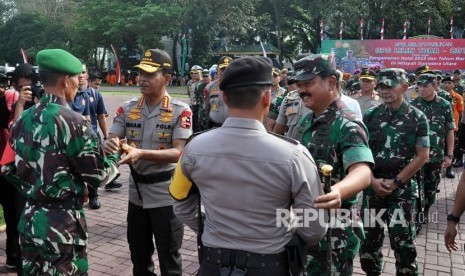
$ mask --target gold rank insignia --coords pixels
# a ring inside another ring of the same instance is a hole
[[[169,97],[165,95],[162,100],[162,107],[160,108],[164,109],[167,109],[169,106]]]
[[[172,121],[172,117],[166,116],[164,118],[163,116],[160,120],[161,122],[168,123]]]
[[[159,115],[166,117],[172,117],[173,115],[172,110],[168,111],[170,112],[163,112]]]
[[[159,151],[160,150],[166,149],[166,145],[164,144],[160,144],[158,147]]]
[[[216,103],[212,105],[212,109],[213,111],[217,111],[218,110],[218,106]]]
[[[127,117],[131,120],[137,120],[141,118],[140,109],[135,108],[135,109],[130,110],[128,115]]]
[[[289,113],[294,113],[295,111],[293,107],[289,108]]]
[[[171,136],[171,134],[166,132],[159,132],[161,133],[157,133],[159,138],[164,139],[166,139]]]

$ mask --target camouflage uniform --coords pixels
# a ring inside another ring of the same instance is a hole
[[[284,135],[291,138],[294,138],[297,125],[302,116],[311,111],[301,103],[302,101],[299,95],[297,90],[290,92],[285,96],[281,105],[279,109],[279,114],[276,120],[276,124],[282,125],[286,127]]]
[[[373,163],[373,158],[368,146],[368,139],[366,128],[356,115],[347,108],[338,98],[337,100],[330,104],[324,112],[318,116],[311,112],[304,116],[298,125],[296,132],[296,139],[300,140],[302,144],[308,148],[319,168],[326,164],[333,166],[332,185],[345,178],[348,167],[360,162]],[[360,220],[352,214],[349,219],[338,221],[345,227],[337,228],[332,228],[331,246],[332,254],[332,271],[344,275],[352,275],[354,257],[359,248],[359,239],[363,238],[362,226]],[[318,246],[311,247],[308,252],[307,275],[323,275],[326,270],[326,252],[328,248],[325,240],[321,240]],[[343,201],[341,209],[351,210],[358,200],[358,195],[353,198]]]
[[[440,181],[442,167],[444,156],[444,147],[447,135],[450,130],[454,130],[454,123],[450,103],[444,99],[436,95],[433,101],[429,101],[429,102],[420,97],[410,103],[419,109],[426,115],[430,129],[430,133],[429,137],[430,141],[430,149],[429,162],[423,166],[423,185],[420,185],[425,196],[424,210],[426,215],[431,205],[435,202],[435,200],[437,187]]]
[[[23,211],[18,227],[21,234],[21,241],[24,275],[86,275],[88,268],[86,252],[87,238],[87,229],[86,220],[82,205],[85,183],[96,188],[116,177],[118,173],[116,165],[119,158],[117,154],[110,155],[106,158],[90,123],[81,115],[72,111],[67,105],[66,99],[45,93],[39,104],[26,110],[16,122],[11,133],[10,142],[16,153],[17,178],[10,176],[19,189],[27,196],[28,201]]]
[[[396,177],[401,170],[410,163],[416,153],[416,147],[429,147],[429,129],[426,117],[421,111],[407,103],[405,99],[397,110],[391,110],[384,104],[369,110],[364,117],[364,121],[368,129],[370,137],[370,146],[375,160],[374,177],[390,179]],[[406,182],[406,187],[397,189],[385,197],[378,196],[371,186],[363,192],[362,213],[363,219],[372,218],[373,213],[368,211],[386,211],[381,218],[388,224],[391,246],[395,252],[397,275],[418,275],[417,256],[414,239],[415,235],[415,221],[416,199],[418,195],[417,180],[413,178]],[[383,268],[383,256],[382,251],[384,236],[384,226],[374,223],[374,225],[365,225],[365,239],[362,243],[360,250],[360,257],[362,268],[368,275],[381,275]],[[395,71],[396,77],[399,82],[402,77],[400,71]],[[399,221],[404,222],[403,226]],[[407,81],[404,75],[404,81]]]
[[[198,131],[202,131],[208,129],[209,127],[209,117],[205,109],[204,108],[205,97],[204,96],[204,91],[207,85],[207,83],[201,82],[197,87],[195,91],[195,98],[198,104],[198,111],[197,115],[198,119],[197,120],[198,124],[195,129],[194,132]]]
[[[276,120],[279,114],[279,110],[284,98],[287,94],[287,90],[283,88],[278,86],[279,87],[275,90],[271,91],[271,104],[269,110],[268,117],[274,120]]]
[[[452,104],[452,98],[449,93],[445,90],[441,88],[439,88],[437,92],[437,95],[444,99],[448,102],[450,103],[448,104]]]

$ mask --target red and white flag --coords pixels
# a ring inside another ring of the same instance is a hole
[[[117,78],[117,82],[118,84],[121,83],[121,69],[120,64],[115,47],[111,44],[111,47],[115,57],[116,62],[115,67],[116,74]]]
[[[324,24],[322,19],[320,22],[320,37],[321,41],[323,40],[324,36]]]
[[[385,39],[384,38],[384,30],[385,32],[384,27],[384,18],[382,18],[382,22],[380,34],[381,36],[381,40]]]
[[[451,16],[450,21],[450,38],[453,39],[453,16]]]
[[[431,16],[429,16],[428,19],[428,23],[427,34],[429,38],[430,32],[431,20]]]
[[[364,20],[365,19],[361,18],[360,23],[360,30],[361,40],[363,40],[363,26]]]
[[[403,40],[406,40],[407,38],[407,21],[408,23],[407,19],[405,22],[404,20],[403,31]]]
[[[23,62],[26,63],[28,63],[28,57],[26,51],[22,48],[21,47],[20,51],[23,58]]]
[[[339,36],[340,40],[342,40],[343,32],[343,21],[341,21],[340,26]]]

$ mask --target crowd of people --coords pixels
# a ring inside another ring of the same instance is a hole
[[[441,175],[456,178],[450,167],[463,167],[463,150],[465,146],[465,120],[460,69],[447,74],[426,66],[419,67],[412,75],[399,68],[370,69],[362,67],[351,76],[340,71],[326,54],[313,54],[300,57],[292,71],[273,67],[271,60],[264,57],[219,58],[215,75],[198,65],[192,66],[187,87],[189,102],[185,103],[170,96],[165,88],[172,83],[172,60],[164,50],[147,49],[138,65],[140,96],[121,104],[110,128],[106,124],[107,111],[99,90],[103,77],[96,69],[90,69],[72,54],[60,49],[44,49],[37,54],[38,75],[28,63],[15,68],[12,79],[1,76],[2,174],[0,178],[0,193],[7,226],[7,267],[16,268],[19,275],[84,275],[88,274],[86,217],[83,209],[87,195],[90,209],[99,209],[98,188],[103,185],[108,189],[120,188],[118,165],[128,165],[130,169],[127,223],[127,236],[134,275],[155,275],[152,257],[156,247],[161,275],[183,275],[181,249],[185,224],[198,234],[199,275],[352,275],[355,255],[359,254],[362,268],[369,276],[383,273],[383,244],[386,226],[396,261],[396,275],[419,275],[415,237],[422,234],[421,227],[431,219],[430,209],[435,202]],[[444,235],[447,250],[457,250],[456,236],[460,218],[465,210],[465,177],[462,173],[452,213],[447,216],[448,225]],[[360,214],[355,206],[361,203]]]

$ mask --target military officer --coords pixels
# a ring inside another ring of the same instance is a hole
[[[200,230],[195,215],[198,208],[198,193],[193,193],[193,182],[200,193],[206,216],[202,238],[204,247],[198,275],[205,276],[233,275],[262,276],[282,276],[289,275],[288,259],[285,247],[293,235],[282,224],[278,224],[276,210],[287,212],[291,206],[296,210],[310,212],[315,211],[313,205],[317,196],[322,195],[322,191],[316,165],[306,149],[296,141],[267,133],[262,123],[271,103],[272,67],[270,59],[262,57],[244,57],[233,61],[223,73],[220,88],[223,92],[229,115],[222,127],[196,136],[186,147],[178,164],[169,190],[175,199],[175,212],[182,221],[197,232]],[[314,222],[302,227],[296,227],[292,230],[308,245],[317,243],[324,235],[326,228],[323,216],[322,223]]]
[[[231,57],[224,56],[219,59],[217,72],[218,78],[212,82],[206,87],[204,92],[205,96],[205,110],[207,114],[209,114],[210,123],[210,127],[218,127],[222,125],[226,118],[228,114],[227,106],[224,103],[222,97],[222,92],[219,87],[220,85],[222,72],[226,69],[233,60]]]
[[[86,249],[87,243],[86,220],[83,208],[83,201],[85,184],[97,187],[113,179],[118,173],[116,165],[119,157],[116,153],[105,157],[102,148],[98,146],[97,137],[90,123],[80,114],[73,111],[67,106],[67,102],[73,100],[78,90],[78,76],[82,70],[82,63],[75,57],[62,49],[47,49],[38,52],[36,59],[40,76],[45,92],[39,103],[23,112],[12,128],[10,142],[17,155],[15,161],[17,177],[10,175],[13,182],[28,198],[18,226],[21,243],[21,252],[23,260],[23,275],[87,275],[88,265]]]
[[[370,182],[370,168],[373,163],[373,158],[368,145],[368,137],[363,123],[340,99],[341,84],[333,62],[331,56],[321,55],[310,55],[293,64],[297,74],[295,78],[299,87],[298,92],[304,105],[312,111],[300,120],[295,136],[309,149],[319,168],[326,164],[333,166],[333,172],[331,192],[324,196],[317,198],[315,208],[339,208],[352,214],[349,218],[342,219],[338,226],[332,228],[330,245],[323,241],[309,249],[309,259],[307,271],[308,275],[321,275],[326,273],[326,267],[331,266],[332,273],[343,275],[351,275],[353,270],[353,260],[359,246],[359,241],[362,231],[360,223],[357,223],[356,212],[351,209],[357,201],[357,194],[367,187]],[[326,250],[332,250],[333,262],[329,265],[326,260]]]
[[[454,144],[454,124],[452,112],[449,102],[437,95],[435,91],[436,87],[436,75],[428,73],[420,75],[417,84],[419,97],[412,101],[411,104],[420,110],[426,115],[430,129],[430,148],[429,161],[423,166],[424,182],[425,205],[423,212],[419,217],[421,222],[425,223],[428,222],[428,213],[431,206],[435,201],[437,188],[440,181],[441,172],[443,167],[448,167],[452,164]],[[444,153],[444,145],[446,145],[446,153]]]
[[[196,88],[194,93],[195,93],[196,102],[198,103],[198,110],[197,117],[198,125],[194,131],[194,132],[198,131],[202,131],[208,129],[209,125],[209,119],[208,115],[204,109],[205,104],[204,103],[205,98],[204,97],[204,92],[205,88],[211,81],[211,77],[210,72],[207,68],[202,71],[202,82],[199,83]]]
[[[419,75],[428,72],[432,72],[430,67],[428,65],[424,65],[419,67],[415,70],[415,78],[414,85],[409,86],[406,92],[404,97],[406,98],[407,102],[409,102],[417,98],[418,96],[418,90],[416,84],[417,80],[418,82]]]
[[[297,89],[296,89],[289,92],[284,98],[280,107],[278,116],[273,132],[280,135],[284,135],[287,137],[294,138],[297,125],[302,116],[306,115],[310,110],[306,106],[302,104],[302,100],[300,97]],[[288,79],[288,84],[294,82],[295,82],[294,78]]]
[[[360,77],[361,91],[351,97],[357,100],[360,106],[363,115],[370,108],[378,105],[382,102],[379,96],[377,91],[375,91],[376,85],[376,73],[369,69],[362,69]]]
[[[282,102],[284,98],[287,93],[286,89],[280,86],[280,82],[281,78],[279,69],[273,67],[272,73],[273,79],[272,89],[271,93],[272,99],[269,112],[264,122],[265,127],[268,131],[272,131],[275,125],[279,112],[280,107]]]
[[[371,179],[371,185],[363,193],[362,211],[363,217],[367,217],[374,222],[364,226],[365,238],[360,249],[360,257],[362,268],[368,275],[381,275],[383,267],[383,256],[382,251],[384,236],[384,225],[373,216],[380,217],[387,225],[392,248],[396,259],[396,275],[418,275],[417,256],[414,239],[415,235],[415,214],[418,191],[416,178],[412,178],[429,159],[429,129],[426,116],[419,110],[408,103],[403,97],[408,88],[408,82],[405,70],[394,68],[380,70],[377,77],[379,94],[384,103],[366,112],[364,118],[370,137],[369,143],[375,159],[375,165]]]
[[[145,51],[142,62],[134,67],[139,68],[141,96],[126,102],[119,108],[110,131],[109,138],[104,145],[107,152],[121,151],[121,144],[119,139],[127,139],[127,144],[123,144],[127,155],[118,163],[129,165],[131,172],[129,180],[129,197],[127,234],[134,275],[155,275],[152,257],[154,250],[153,235],[154,237],[159,259],[161,275],[182,275],[180,248],[183,237],[183,226],[173,213],[172,199],[168,191],[169,182],[180,153],[185,145],[187,139],[192,133],[192,113],[188,105],[171,97],[166,90],[166,86],[170,83],[171,77],[172,62],[170,57],[165,51],[158,49],[150,49]]]

